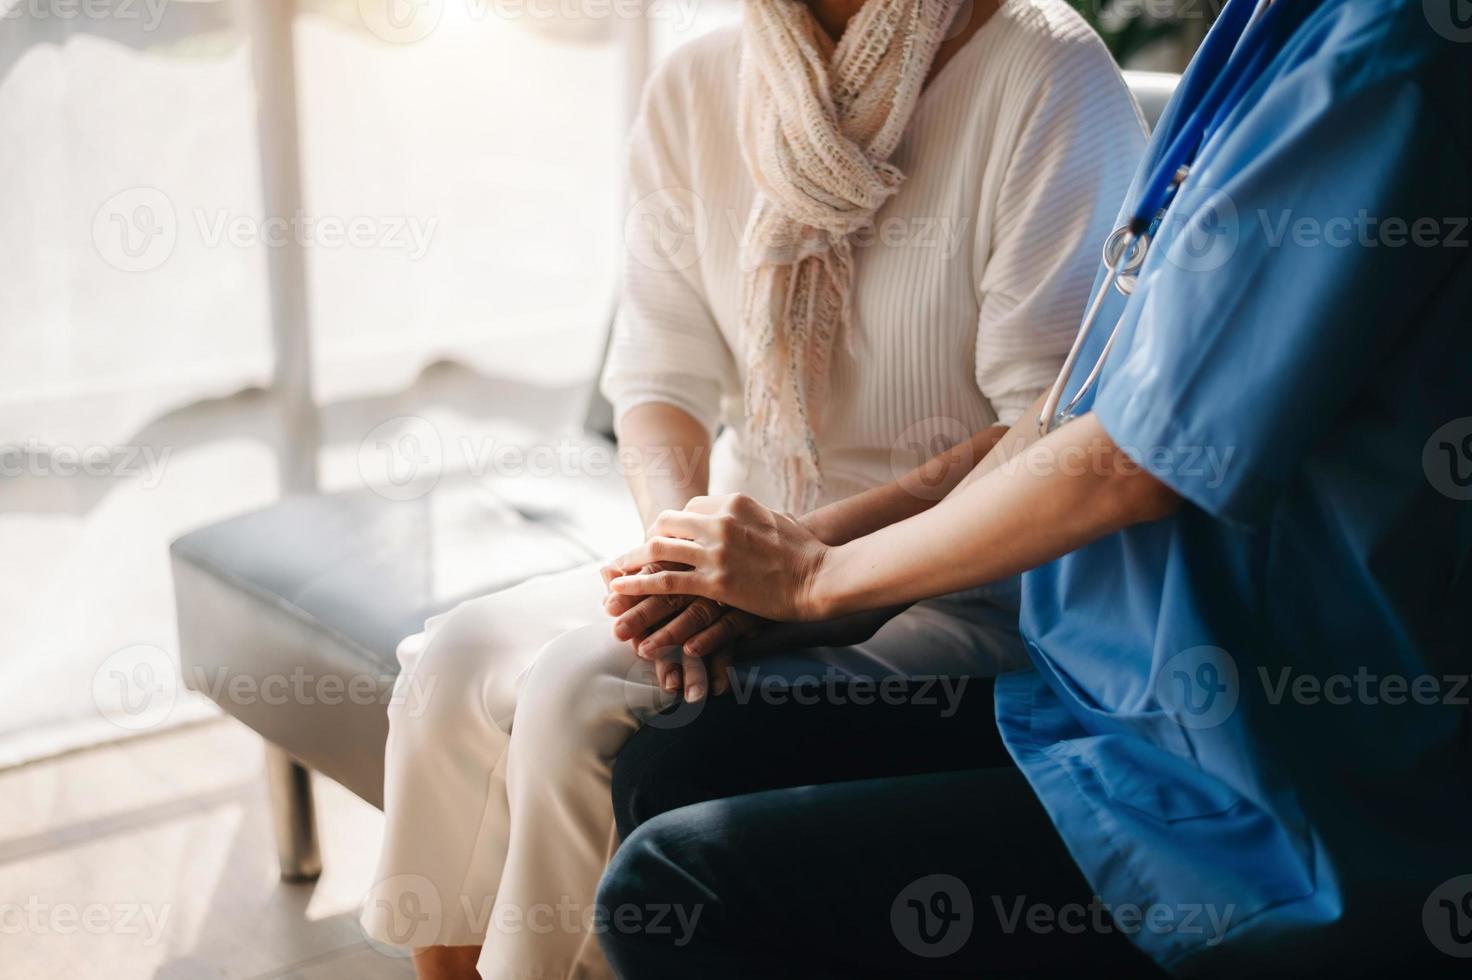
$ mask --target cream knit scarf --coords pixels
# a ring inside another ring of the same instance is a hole
[[[877,210],[898,188],[904,176],[888,161],[901,139],[959,0],[867,0],[835,45],[800,0],[745,0],[738,129],[742,155],[758,191],[743,239],[742,335],[747,371],[745,398],[749,442],[759,458],[779,475],[786,508],[799,512],[812,506],[822,486],[815,432],[826,400],[833,343],[840,332],[851,351],[852,234],[868,226]]]

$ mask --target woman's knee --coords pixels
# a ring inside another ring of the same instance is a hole
[[[512,685],[502,675],[513,666],[501,661],[494,625],[475,602],[464,603],[428,623],[425,631],[403,641],[397,651],[401,669],[389,707],[390,720],[397,733],[411,732],[433,738],[463,736],[485,726],[502,727],[510,708],[509,698],[495,696],[499,684]]]
[[[540,766],[579,765],[589,759],[612,760],[635,729],[648,700],[652,705],[657,694],[651,664],[635,656],[627,643],[615,639],[606,625],[597,624],[570,631],[545,646],[522,677],[517,691],[513,741],[536,752]]]

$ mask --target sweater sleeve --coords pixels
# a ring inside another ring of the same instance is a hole
[[[719,423],[722,396],[736,390],[734,359],[711,314],[700,277],[699,262],[710,231],[709,214],[690,177],[693,152],[687,126],[690,110],[682,103],[689,88],[677,79],[678,63],[666,63],[650,80],[630,139],[628,166],[630,204],[625,221],[622,296],[601,381],[602,390],[614,407],[615,429],[628,410],[649,402],[667,403],[688,412],[713,434]]]
[[[1003,425],[1015,425],[1024,410],[1052,383],[1076,334],[1106,239],[1145,147],[1142,119],[1117,68],[1093,32],[1071,44],[1051,46],[1049,56],[1033,61],[1034,77],[1029,98],[1013,100],[1018,108],[1012,124],[1013,149],[990,215],[978,220],[977,271],[979,317],[974,378]]]

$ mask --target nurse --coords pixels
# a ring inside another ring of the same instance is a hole
[[[1033,665],[995,682],[994,730],[869,722],[898,752],[909,742],[921,772],[928,740],[965,732],[976,741],[969,765],[947,752],[947,771],[867,781],[849,764],[840,783],[828,776],[852,732],[816,722],[838,699],[803,707],[717,699],[683,729],[648,728],[626,747],[614,788],[626,839],[599,894],[607,907],[664,903],[682,911],[689,928],[609,930],[602,943],[623,976],[850,976],[950,972],[1162,969],[1176,975],[1464,975],[1472,966],[1472,242],[1472,34],[1445,5],[1417,0],[1283,0],[1256,12],[1230,0],[1157,132],[1120,218],[1125,224],[1179,137],[1218,99],[1126,300],[1100,279],[1101,317],[1065,386],[1064,405],[1079,391],[1117,321],[1119,331],[1096,385],[1048,435],[1017,425],[950,495],[926,512],[839,547],[825,547],[796,523],[745,498],[703,498],[657,522],[653,539],[624,558],[619,594],[697,593],[775,620],[816,620],[919,600],[1025,571],[1021,625]],[[1252,15],[1254,22],[1226,59],[1221,39]],[[691,569],[645,576],[633,570],[662,559]]]

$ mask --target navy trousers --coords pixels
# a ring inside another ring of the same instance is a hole
[[[956,975],[972,977],[1163,976],[1102,909],[996,732],[991,680],[970,678],[888,686],[851,679],[837,685],[709,699],[696,713],[680,707],[643,729],[621,752],[614,774],[615,811],[624,840],[604,877],[598,901],[609,917],[600,939],[617,973],[627,980],[674,978],[836,978]]]

